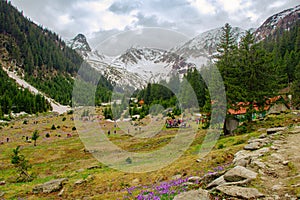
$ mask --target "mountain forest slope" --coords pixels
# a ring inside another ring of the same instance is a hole
[[[0,42],[2,45],[2,50],[7,52],[6,56],[1,56],[0,60],[3,62],[3,66],[19,75],[19,76],[50,97],[60,103],[66,105],[71,105],[71,98],[73,87],[74,78],[83,61],[80,55],[66,45],[64,41],[56,34],[49,30],[35,24],[28,19],[8,2],[1,0],[0,3]],[[109,89],[106,87],[110,85],[103,77],[102,81],[98,85],[98,90],[102,91],[106,94]]]

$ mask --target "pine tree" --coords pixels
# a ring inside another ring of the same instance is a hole
[[[30,175],[28,171],[31,167],[31,166],[28,161],[25,157],[24,155],[20,154],[20,146],[19,146],[15,148],[17,149],[13,149],[13,153],[11,157],[11,163],[13,164],[17,171],[18,175],[17,182],[23,182],[32,181],[33,179],[32,175]]]
[[[30,139],[34,140],[34,146],[36,146],[36,141],[39,137],[39,134],[37,130],[35,130],[32,135],[32,138]]]
[[[217,48],[218,54],[216,57],[217,58],[217,62],[216,64],[222,76],[224,81],[227,98],[229,105],[236,102],[239,98],[240,94],[239,92],[240,84],[241,83],[239,79],[240,71],[236,64],[237,56],[236,58],[237,52],[237,47],[236,42],[233,36],[233,33],[232,28],[227,22],[224,27],[222,29],[223,32],[220,39],[220,43]]]

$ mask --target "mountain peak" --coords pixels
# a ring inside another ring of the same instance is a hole
[[[82,52],[91,52],[91,49],[89,45],[85,36],[86,35],[84,35],[80,33],[81,34],[79,34],[74,38],[68,42],[68,46],[75,50]]]
[[[297,6],[293,8],[287,9],[283,11],[273,15],[266,20],[256,31],[255,33],[257,40],[261,41],[262,40],[271,35],[272,36],[278,29],[287,30],[288,30],[296,24],[300,19],[300,5]]]

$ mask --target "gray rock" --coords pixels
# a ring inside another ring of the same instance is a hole
[[[296,129],[288,132],[290,133],[288,134],[299,134],[300,133],[300,129]]]
[[[208,189],[222,185],[224,185],[226,182],[224,178],[224,175],[216,179],[207,185],[206,189]]]
[[[237,166],[235,167],[224,174],[224,177],[225,181],[231,182],[235,182],[242,181],[248,179],[249,182],[257,177],[257,173],[250,170],[244,167],[240,166]]]
[[[287,128],[285,127],[278,127],[276,128],[271,128],[267,129],[267,134],[273,134],[278,132],[287,130]]]
[[[283,186],[281,185],[274,185],[271,189],[274,191],[278,190],[282,190],[283,188]]]
[[[257,132],[262,132],[266,131],[266,128],[261,128],[257,130],[259,131]]]
[[[186,192],[184,192],[174,197],[174,200],[210,200],[210,196],[208,191],[201,189],[197,190],[193,190]]]
[[[63,196],[64,191],[64,187],[58,194],[59,197]]]
[[[266,138],[267,136],[267,134],[263,134],[258,137],[260,138],[263,139],[261,138]],[[265,128],[264,130],[266,130]]]
[[[233,161],[234,166],[241,166],[245,167],[250,163],[251,157],[251,156],[248,151],[242,150],[238,152],[237,152],[234,157],[235,157]]]
[[[288,165],[289,161],[283,161],[282,164],[284,165]]]
[[[83,179],[80,179],[78,180],[73,184],[78,185],[85,183],[87,181]]]
[[[245,150],[257,150],[261,148],[262,146],[263,145],[259,142],[253,142],[249,144],[248,144],[245,146],[244,147]]]
[[[262,162],[258,160],[254,160],[251,162],[251,166],[255,166],[259,168],[260,169],[265,169],[266,167],[266,165]]]
[[[254,188],[248,188],[236,186],[218,186],[216,189],[221,192],[229,196],[236,197],[236,198],[249,199],[255,199],[265,196],[256,189]]]
[[[78,173],[84,172],[84,169],[81,168],[81,169],[75,171]]]
[[[221,171],[217,172],[214,172],[205,174],[201,179],[200,182],[206,185],[210,183],[214,180],[218,178],[223,175],[224,175],[225,171]]]
[[[43,184],[35,186],[33,189],[33,193],[35,194],[43,192],[41,193],[50,193],[58,191],[62,189],[63,185],[63,183],[67,181],[69,179],[63,178],[60,179],[52,180]]]
[[[177,175],[172,176],[172,180],[176,180],[181,178],[183,176],[181,174],[177,174]]]

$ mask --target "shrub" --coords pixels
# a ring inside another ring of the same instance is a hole
[[[25,156],[20,154],[20,146],[19,146],[15,148],[17,149],[13,149],[13,154],[11,157],[11,162],[14,166],[18,174],[18,177],[16,178],[16,182],[26,182],[31,181],[33,180],[33,176],[27,171],[31,168],[31,166],[28,161],[25,157]]]
[[[51,128],[51,130],[56,130],[56,128],[54,124],[53,124]]]
[[[23,124],[28,124],[28,122],[29,121],[25,120],[24,119]]]
[[[66,121],[66,117],[63,117],[62,121]]]
[[[51,137],[50,136],[49,132],[48,134],[47,132],[45,136],[47,137],[45,138],[47,138]]]
[[[73,127],[72,130],[75,131],[76,129],[76,127]]]

